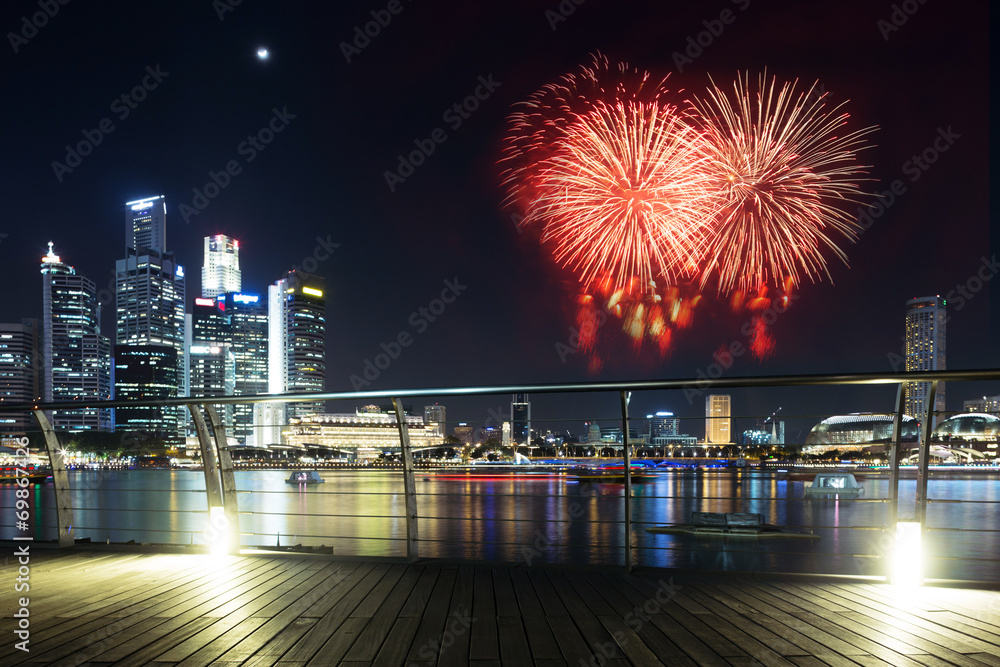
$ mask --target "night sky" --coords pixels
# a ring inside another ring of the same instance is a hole
[[[2,128],[4,221],[0,243],[0,316],[7,322],[41,315],[39,260],[51,239],[62,259],[106,288],[124,248],[124,201],[162,193],[168,200],[167,244],[188,271],[188,303],[198,296],[203,236],[222,232],[240,239],[244,292],[261,292],[285,271],[331,253],[314,271],[327,279],[328,390],[351,390],[350,376],[405,331],[414,341],[366,389],[696,377],[719,347],[748,340],[740,330],[747,317],[720,305],[702,306],[665,360],[648,346],[638,351],[609,324],[602,342],[603,368],[591,374],[584,354],[559,356],[555,345],[569,342],[574,313],[572,286],[531,234],[518,232],[504,206],[497,163],[512,106],[600,53],[669,79],[673,87],[695,90],[746,71],[821,84],[835,104],[849,99],[850,129],[879,126],[861,160],[871,166],[868,191],[885,191],[899,178],[906,189],[848,251],[850,268],[829,257],[834,283],[804,284],[793,307],[773,324],[776,353],[766,360],[738,357],[726,376],[894,370],[887,355],[900,349],[906,299],[949,292],[967,284],[991,255],[989,215],[989,3],[789,2],[750,0],[687,3],[512,0],[504,3],[343,2],[329,3],[225,2],[70,2],[44,18],[39,3],[17,0],[2,8],[5,121]],[[997,367],[988,282],[950,314],[947,349],[949,370]],[[735,414],[816,413],[890,409],[892,393],[850,392],[733,392]],[[391,192],[384,173],[440,127],[447,139]],[[669,408],[686,417],[703,416],[703,400],[676,395],[637,397],[635,412]],[[615,415],[614,397],[574,398],[568,413],[575,431],[587,417]],[[457,298],[425,329],[410,315],[440,296],[448,281],[461,285]],[[677,58],[725,11],[736,17],[689,62]],[[905,164],[943,135],[952,139],[925,172]],[[948,387],[949,409],[960,409],[962,398],[1000,393],[1000,386]],[[210,199],[198,202],[195,194],[231,163],[238,172]],[[481,403],[452,402],[448,419],[486,420]],[[85,132],[101,141],[68,172],[67,147],[85,141]],[[445,113],[478,88],[485,98],[466,119]],[[391,20],[358,48],[355,29],[379,18]],[[265,146],[246,142],[269,124],[279,130]],[[113,312],[105,309],[104,329],[112,337]],[[141,101],[121,100],[138,86]],[[258,47],[269,49],[269,60],[257,59]],[[204,208],[183,217],[181,206]]]

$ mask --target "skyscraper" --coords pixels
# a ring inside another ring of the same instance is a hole
[[[147,401],[176,395],[178,364],[176,351],[172,346],[158,345],[119,345],[114,348],[115,380],[115,399],[123,401]],[[141,431],[161,438],[169,442],[179,439],[178,420],[182,416],[174,408],[130,405],[116,409],[115,421],[117,431]]]
[[[940,295],[910,299],[906,304],[905,327],[905,371],[915,371],[946,370],[946,323],[947,319],[946,302]],[[930,384],[926,382],[907,382],[905,389],[905,413],[920,420],[924,419],[927,410],[926,401]],[[945,383],[938,382],[934,410],[945,411]]]
[[[189,373],[188,386],[190,396],[225,396],[234,394],[235,382],[235,359],[231,349],[231,319],[225,311],[225,302],[212,298],[196,298],[191,313],[187,315],[186,340]],[[231,404],[223,404],[219,411],[225,425],[232,424],[233,409]]]
[[[321,277],[293,270],[268,288],[268,393],[297,392],[321,392],[325,389],[326,363],[325,280]],[[260,408],[260,414],[268,414],[270,419],[285,420],[323,413],[323,401],[287,404],[283,416],[278,409]],[[279,424],[261,423],[255,418],[255,425],[272,428],[268,441],[274,442],[273,430]]]
[[[41,366],[40,343],[40,322],[36,319],[25,319],[19,324],[0,324],[0,403],[29,403],[40,398],[39,370]],[[0,415],[0,425],[5,430],[23,430],[33,428],[35,424],[31,414],[27,412]]]
[[[438,435],[443,437],[446,433],[446,410],[445,406],[436,404],[424,407],[424,423],[428,429],[433,428]]]
[[[162,252],[166,250],[166,244],[165,240],[166,228],[165,219],[166,209],[164,195],[126,202],[126,248],[132,248],[139,254],[145,254],[149,251]]]
[[[650,438],[669,436],[675,436],[679,434],[679,420],[672,412],[660,411],[652,415],[647,415]]]
[[[268,321],[267,302],[255,294],[225,294],[224,306],[231,323],[231,347],[235,362],[234,395],[268,393]],[[259,444],[254,429],[253,404],[234,404],[233,409],[233,434],[240,443],[251,446]]]
[[[529,394],[514,394],[512,399],[511,408],[511,436],[514,442],[518,444],[529,444],[531,427],[531,416]]]
[[[82,275],[78,275],[73,267],[63,263],[50,242],[47,255],[42,258],[41,271],[43,279],[43,307],[41,357],[43,361],[41,381],[42,395],[44,401],[107,400],[111,397],[111,375],[110,340],[100,333],[100,305],[97,299],[95,283]],[[110,430],[114,427],[111,409],[86,408],[73,410],[60,410],[53,413],[52,422],[55,428],[75,430]]]
[[[165,204],[162,196],[126,203],[127,242],[126,257],[116,261],[116,345],[139,346],[153,346],[148,352],[161,364],[172,357],[177,365],[174,374],[159,374],[153,387],[146,389],[127,388],[132,394],[137,392],[149,398],[166,398],[186,395],[187,368],[184,333],[185,327],[185,277],[183,268],[165,248]],[[154,424],[156,432],[175,432],[179,437],[182,432],[186,411],[173,406],[157,408],[161,422],[145,414],[142,421]],[[176,354],[164,356],[159,347],[171,347]],[[165,381],[173,381],[176,386],[166,387]]]
[[[730,395],[723,395],[713,394],[706,397],[706,436],[705,441],[707,445],[723,445],[732,443],[730,427]]]
[[[241,272],[239,266],[239,241],[222,234],[218,234],[204,238],[204,261],[202,269],[202,297],[213,298],[221,294],[241,292]]]

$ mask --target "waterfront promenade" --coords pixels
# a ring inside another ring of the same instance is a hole
[[[30,557],[30,592],[13,593],[19,564],[9,556],[0,570],[5,590],[4,641],[0,649],[0,664],[129,665],[547,665],[947,665],[1000,665],[1000,592],[933,587],[905,590],[885,585],[842,580],[756,578],[745,576],[675,574],[663,569],[627,574],[611,571],[389,562],[284,554],[249,554],[218,557],[191,554],[33,548]],[[30,652],[17,650],[10,616],[19,596],[28,597]]]

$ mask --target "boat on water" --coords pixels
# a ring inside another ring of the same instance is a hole
[[[8,467],[0,468],[0,484],[17,484],[19,479],[27,479],[29,484],[38,484],[47,482],[52,480],[52,475],[51,470],[47,467],[38,467],[30,466],[26,468]]]
[[[864,488],[858,484],[853,474],[844,472],[824,472],[816,475],[812,484],[805,487],[805,497],[818,499],[842,497],[849,498],[857,498],[864,495]]]
[[[295,484],[299,485],[306,484],[313,484],[324,483],[325,481],[316,470],[309,470],[307,471],[294,471],[290,474],[289,478],[284,481],[289,484]]]
[[[740,538],[777,538],[820,539],[819,535],[790,530],[783,527],[765,523],[763,515],[755,513],[726,513],[692,512],[691,523],[649,527],[646,532],[657,534],[689,534],[701,536],[718,536]]]

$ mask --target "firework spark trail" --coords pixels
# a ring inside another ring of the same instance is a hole
[[[566,142],[540,166],[533,185],[537,196],[527,210],[523,224],[541,223],[543,243],[551,243],[556,261],[577,274],[584,289],[592,289],[600,276],[611,274],[611,290],[637,285],[644,289],[659,280],[669,284],[693,272],[706,246],[706,234],[711,219],[704,206],[711,202],[705,158],[701,155],[697,134],[667,107],[633,104],[610,107],[599,103],[592,113],[580,118],[566,130]]]
[[[734,311],[764,309],[775,299],[785,302],[802,279],[831,279],[824,252],[846,261],[846,255],[837,245],[838,239],[856,240],[859,228],[842,207],[865,196],[858,185],[866,175],[856,158],[872,128],[842,134],[848,118],[839,105],[829,109],[814,87],[797,94],[797,82],[780,84],[762,74],[753,90],[748,76],[736,80],[731,95],[712,83],[704,98],[694,97],[682,109],[675,102],[681,91],[670,91],[665,82],[623,64],[614,68],[599,54],[591,65],[535,92],[511,115],[504,153],[506,204],[522,208],[521,227],[536,227],[557,264],[576,276],[580,291],[578,322],[590,321],[599,305],[622,320],[622,328],[638,349],[646,335],[657,342],[661,356],[668,354],[677,330],[692,326],[693,311],[710,279]],[[756,357],[771,355],[775,342],[765,327],[756,326],[751,347]],[[596,335],[592,331],[580,346],[591,353],[591,368],[602,365],[596,351]],[[768,284],[778,288],[769,296]]]
[[[857,152],[867,147],[864,137],[876,128],[867,128],[837,136],[847,123],[848,113],[838,113],[843,105],[824,111],[824,96],[814,96],[815,83],[808,91],[796,94],[796,82],[779,86],[775,78],[759,77],[756,91],[750,89],[749,74],[735,81],[732,98],[713,82],[704,100],[695,96],[692,105],[705,129],[705,147],[715,172],[719,202],[716,227],[700,278],[704,288],[713,273],[717,274],[719,293],[730,293],[733,289],[754,290],[767,283],[779,285],[789,276],[797,286],[805,276],[814,282],[830,275],[823,252],[829,251],[846,264],[848,259],[832,237],[856,240],[860,228],[842,208],[848,201],[860,201],[865,167],[857,165]]]

